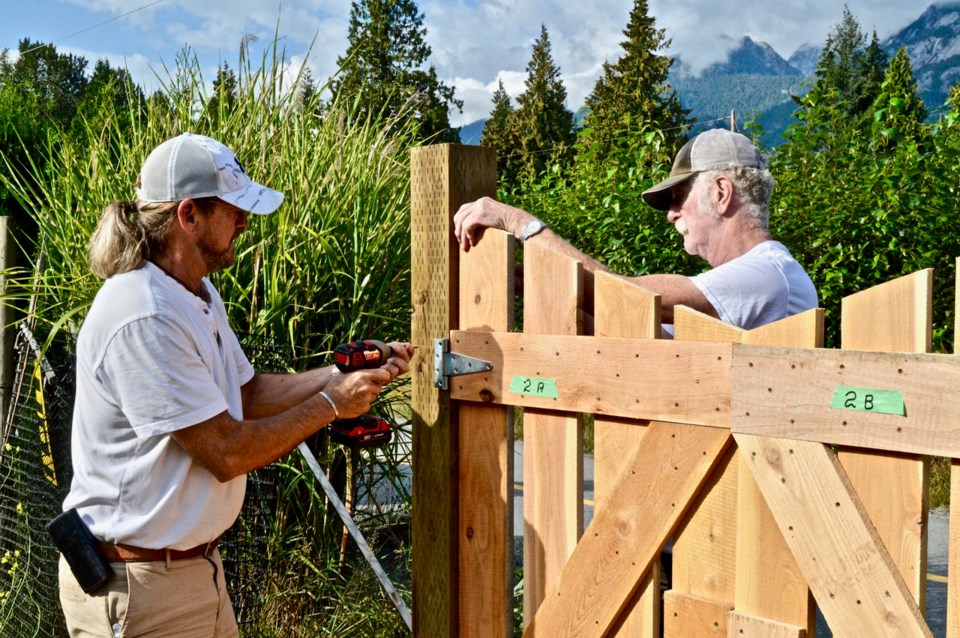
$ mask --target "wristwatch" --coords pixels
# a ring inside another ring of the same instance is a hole
[[[521,245],[527,240],[541,231],[546,228],[546,224],[539,219],[532,219],[523,226],[518,239]]]

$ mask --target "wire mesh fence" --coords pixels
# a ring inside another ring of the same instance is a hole
[[[54,342],[42,356],[38,343],[26,325],[22,323],[16,340],[17,365],[9,413],[3,424],[0,451],[0,635],[6,638],[35,637],[58,637],[67,635],[59,604],[57,574],[59,556],[46,529],[46,523],[59,514],[71,480],[70,427],[74,394],[73,344],[66,341]],[[226,578],[242,636],[254,636],[264,599],[267,541],[277,498],[277,470],[273,465],[249,474],[246,499],[238,521],[223,535],[220,545]],[[265,346],[256,353],[261,366],[283,357]]]

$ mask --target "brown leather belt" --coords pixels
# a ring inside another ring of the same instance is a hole
[[[210,556],[217,547],[219,538],[208,543],[184,550],[150,549],[122,544],[100,544],[99,549],[104,558],[109,562],[138,562],[171,561]]]

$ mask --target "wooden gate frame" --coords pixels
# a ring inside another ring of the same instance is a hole
[[[951,493],[960,495],[959,358],[930,354],[932,271],[921,271],[843,299],[841,350],[822,349],[822,312],[814,311],[753,331],[743,331],[681,308],[676,313],[677,340],[656,340],[660,298],[611,276],[590,277],[579,263],[530,244],[524,250],[524,333],[512,332],[514,238],[491,230],[469,254],[460,253],[452,233],[452,217],[461,204],[495,192],[495,154],[487,148],[440,144],[412,152],[412,293],[414,481],[413,561],[414,633],[418,636],[512,636],[513,405],[524,407],[524,636],[659,636],[704,636],[760,636],[802,638],[813,634],[813,595],[835,636],[931,636],[922,614],[925,581],[927,493],[926,457],[953,458]],[[450,351],[492,362],[491,372],[451,378],[449,392],[434,388],[434,339],[450,338]],[[582,531],[582,414],[595,414],[595,515],[588,530]],[[830,407],[848,387],[861,394],[900,393],[903,414]],[[947,637],[960,638],[957,609],[960,524],[951,511]],[[665,593],[660,618],[659,554],[673,538],[673,587]],[[556,395],[523,393],[514,383],[528,379],[556,383]],[[596,336],[582,336],[584,304],[593,301]]]

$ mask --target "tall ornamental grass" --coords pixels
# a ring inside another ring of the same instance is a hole
[[[251,227],[238,242],[237,264],[212,277],[226,302],[232,325],[257,364],[294,371],[327,363],[335,344],[360,338],[407,339],[409,327],[409,151],[413,140],[409,117],[359,116],[353,102],[321,103],[322,88],[304,101],[299,78],[285,82],[283,52],[273,49],[257,65],[242,61],[236,95],[209,95],[195,57],[185,49],[157,94],[119,114],[109,104],[72,131],[52,136],[44,149],[30,149],[32,165],[24,172],[0,156],[0,180],[23,205],[38,226],[37,252],[9,278],[5,299],[31,299],[38,333],[50,342],[57,333],[70,335],[78,329],[101,282],[88,271],[85,250],[91,233],[108,202],[133,198],[137,172],[150,150],[182,131],[210,135],[232,148],[254,180],[282,191],[287,198],[276,214],[250,217]],[[329,511],[308,467],[294,453],[273,466],[279,488],[267,555],[250,558],[268,564],[261,622],[254,635],[394,635],[402,624],[361,559],[353,569],[340,563],[342,525]],[[409,491],[401,475],[410,458],[402,442],[408,409],[406,380],[399,380],[374,409],[391,417],[398,429],[392,446],[367,453],[366,491],[391,492],[398,501],[389,507],[364,509],[363,528],[377,537],[393,540],[398,587],[405,593],[407,562],[404,533],[389,534],[409,518]],[[313,442],[331,469],[343,465],[343,450],[319,437]]]

